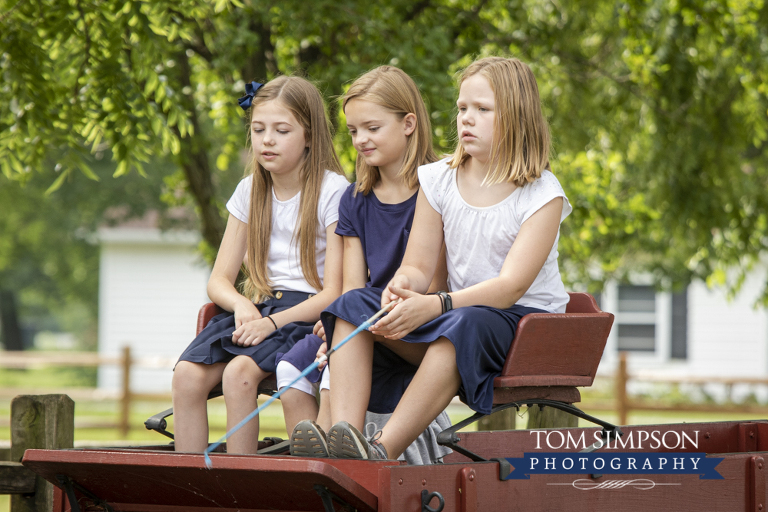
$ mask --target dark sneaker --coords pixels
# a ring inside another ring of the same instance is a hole
[[[385,448],[378,440],[381,434],[381,430],[376,431],[370,438],[366,439],[361,432],[347,422],[343,421],[334,425],[330,430],[328,434],[328,445],[330,456],[336,458],[344,458],[378,460],[388,460],[388,455]]]
[[[297,424],[292,433],[290,439],[290,455],[308,457],[325,458],[329,457],[329,452],[325,433],[320,426],[311,420],[303,420]]]

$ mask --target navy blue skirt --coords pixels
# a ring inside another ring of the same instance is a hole
[[[525,315],[531,313],[548,313],[540,309],[516,305],[505,310],[485,306],[462,307],[445,313],[408,334],[403,340],[410,343],[429,343],[441,337],[447,338],[455,347],[457,365],[462,382],[459,392],[460,399],[475,411],[490,414],[493,402],[493,381],[501,372],[519,321]],[[321,315],[327,338],[331,340],[336,317],[358,327],[380,309],[382,288],[362,288],[349,291],[332,303]]]
[[[375,343],[373,360],[371,393],[367,410],[379,414],[389,414],[393,412],[406,389],[410,383],[418,368],[410,364],[385,346],[379,343]],[[277,361],[286,361],[301,371],[314,362],[318,350],[323,341],[320,337],[311,334],[299,341],[285,354],[278,354]],[[315,369],[306,376],[310,382],[316,383],[321,379],[321,373]]]
[[[234,313],[226,312],[212,318],[206,326],[180,356],[179,361],[187,361],[196,363],[211,364],[231,361],[235,356],[244,355],[250,356],[260,368],[267,372],[275,372],[278,354],[286,352],[300,340],[313,331],[314,322],[296,322],[290,323],[273,332],[258,345],[246,347],[232,344],[232,335],[235,329]],[[274,314],[294,306],[313,296],[307,293],[283,291],[280,299],[272,297],[256,305],[262,316]]]

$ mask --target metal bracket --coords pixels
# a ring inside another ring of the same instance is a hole
[[[346,511],[354,512],[355,508],[343,500],[323,485],[315,484],[313,487],[320,497],[324,508],[325,512],[335,512],[336,510],[333,503],[334,500],[342,505]]]
[[[493,458],[489,460],[494,462],[498,462],[499,466],[499,480],[506,480],[512,471],[512,467],[508,460],[504,458]]]
[[[422,504],[421,512],[440,512],[444,509],[445,503],[443,496],[437,491],[431,493],[425,489],[421,491],[421,506]],[[438,500],[438,508],[433,508],[429,506],[429,504],[435,496]]]
[[[613,425],[613,430],[605,427],[601,430],[600,439],[588,447],[584,448],[580,453],[591,453],[603,447],[610,441],[612,436],[616,440],[619,436],[623,436],[623,433],[619,427]],[[603,476],[602,474],[594,473],[589,476],[594,480],[595,480]]]
[[[69,476],[59,474],[55,476],[64,489],[68,499],[71,510],[71,512],[81,512],[81,510],[75,493],[75,489],[93,502],[97,506],[101,506],[107,512],[114,512],[114,509],[105,501],[99,498],[94,494],[82,486],[72,480]]]
[[[173,414],[173,407],[156,414],[149,418],[144,423],[147,430],[153,430],[174,440],[174,434],[166,430],[167,428],[167,423],[165,418]]]
[[[605,439],[606,435],[617,437],[623,434],[617,426],[590,415],[571,404],[547,399],[527,399],[499,405],[492,408],[491,414],[512,407],[519,409],[523,405],[537,405],[541,407],[548,406],[565,412],[600,426],[603,428],[601,436]],[[469,450],[459,446],[460,438],[455,432],[477,421],[486,415],[478,412],[462,421],[440,432],[437,437],[438,444],[446,446],[476,462],[488,461],[489,460]],[[599,441],[585,450],[594,451],[604,446],[604,442]]]
[[[154,415],[145,421],[144,423],[147,430],[153,430],[171,439],[174,439],[174,434],[168,431],[166,418],[173,415],[173,407],[172,407]],[[211,390],[208,395],[207,400],[213,399],[223,395],[221,384],[219,384]],[[257,390],[257,394],[273,394],[278,390],[266,385]]]
[[[601,439],[589,446],[580,451],[580,453],[591,453],[603,447],[609,442],[611,438],[616,439],[621,436],[623,436],[623,432],[621,430],[618,426],[612,426],[612,428],[603,427],[600,436]]]

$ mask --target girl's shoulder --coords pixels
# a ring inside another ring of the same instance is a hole
[[[451,180],[455,170],[449,166],[450,157],[447,157],[439,161],[420,166],[419,165],[418,171],[419,181],[422,187],[436,185],[447,182]]]
[[[419,174],[439,175],[444,174],[449,174],[449,170],[450,171],[454,170],[448,165],[452,157],[449,156],[437,161],[419,166],[418,169]]]
[[[327,227],[338,220],[338,211],[341,198],[345,190],[349,187],[349,183],[345,176],[331,171],[326,170],[321,187],[320,196],[318,202],[318,217],[322,220],[325,227]]]
[[[234,195],[239,194],[246,193],[250,194],[250,191],[252,187],[253,179],[253,174],[248,174],[239,181],[233,194]]]
[[[449,166],[450,158],[447,157],[439,161],[421,166],[418,169],[419,184],[427,200],[430,204],[437,212],[442,214],[443,210],[443,204],[447,194],[451,189],[451,184],[456,170]]]
[[[344,174],[340,174],[326,169],[322,184],[322,189],[329,189],[334,192],[338,191],[343,192],[350,184],[348,180]]]
[[[251,193],[252,185],[252,176],[250,173],[240,181],[237,186],[226,206],[228,211],[239,220],[247,223],[250,210]]]
[[[546,196],[564,196],[564,190],[556,176],[550,170],[544,170],[539,178],[535,179],[534,181],[523,186],[521,192],[521,196],[533,197]]]
[[[564,190],[556,176],[550,170],[544,170],[541,176],[532,182],[521,187],[520,193],[517,198],[517,206],[523,214],[526,219],[547,203],[558,197],[563,198],[563,213],[561,217],[561,222],[571,213],[572,209]]]

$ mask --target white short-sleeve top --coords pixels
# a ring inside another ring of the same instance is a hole
[[[273,289],[278,290],[316,293],[320,292],[307,282],[301,270],[299,244],[294,234],[297,224],[300,205],[300,193],[285,201],[278,200],[272,189],[272,224],[267,266],[269,279],[273,284]],[[322,283],[324,274],[325,252],[327,243],[326,236],[327,227],[338,221],[338,207],[341,196],[349,184],[345,176],[326,170],[321,187],[317,213],[319,222],[316,243],[316,258],[318,274]],[[252,184],[252,179],[250,175],[240,181],[226,208],[237,219],[247,224],[249,219]]]
[[[467,204],[460,194],[456,179],[456,169],[449,167],[449,159],[419,167],[418,172],[420,185],[429,203],[443,218],[449,289],[453,291],[463,289],[499,275],[504,261],[524,222],[539,209],[557,197],[563,197],[562,221],[571,213],[572,208],[557,178],[549,171],[544,171],[541,177],[533,182],[517,188],[503,201],[488,207],[478,207]],[[518,301],[519,305],[537,308],[552,312],[564,312],[569,299],[559,274],[557,245],[559,238],[559,229],[555,242],[540,272],[530,287]]]

